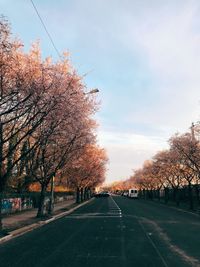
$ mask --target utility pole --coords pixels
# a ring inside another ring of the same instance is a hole
[[[191,131],[192,141],[196,140],[195,139],[194,130],[194,126],[195,126],[193,122],[192,123],[191,127]]]
[[[53,214],[54,202],[54,181],[55,177],[53,176],[52,175],[51,182],[51,187],[50,196],[50,200],[48,214],[51,215]]]

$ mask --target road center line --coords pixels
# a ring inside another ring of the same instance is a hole
[[[113,202],[116,207],[117,207],[120,212],[121,212],[121,210],[117,203],[115,201],[111,195],[110,198]]]
[[[148,235],[142,223],[138,220],[138,222],[142,229],[144,233],[155,250],[161,260],[165,267],[169,267],[169,266],[163,257],[155,244],[151,238],[150,235]]]

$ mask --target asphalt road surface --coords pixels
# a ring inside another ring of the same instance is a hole
[[[84,267],[148,267],[177,267],[200,266],[200,217],[184,212],[156,203],[148,201],[128,199],[120,196],[112,196],[112,197],[96,199],[67,216],[1,245],[0,248],[0,266],[21,266],[19,267],[39,266],[44,267],[49,266]]]

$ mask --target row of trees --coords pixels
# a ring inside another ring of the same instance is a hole
[[[9,23],[2,17],[0,23],[0,196],[10,188],[14,188],[19,192],[27,191],[31,183],[38,182],[41,187],[41,198],[38,212],[38,216],[42,216],[44,211],[44,201],[45,193],[52,178],[56,176],[61,182],[79,190],[96,186],[104,181],[105,170],[105,166],[107,159],[105,151],[97,145],[95,133],[96,123],[91,117],[97,109],[97,104],[93,95],[86,92],[87,88],[83,83],[82,79],[71,66],[65,54],[58,62],[53,62],[51,58],[42,59],[39,46],[37,43],[32,46],[29,52],[25,53],[23,50],[23,42],[12,38],[10,31]],[[1,198],[0,200],[0,212],[1,210]]]
[[[116,192],[122,192],[131,188],[136,188],[140,191],[140,195],[151,199],[155,197],[160,200],[160,198],[164,196],[166,204],[171,196],[178,206],[181,200],[181,198],[189,201],[189,205],[190,209],[194,209],[194,198],[198,206],[200,206],[200,143],[197,137],[199,136],[199,125],[193,126],[192,124],[191,131],[183,134],[176,134],[169,139],[169,149],[157,152],[151,160],[146,160],[141,168],[134,170],[134,173],[128,180],[115,182],[108,186],[108,190]]]
[[[183,188],[187,188],[188,192],[187,193],[189,199],[190,209],[194,209],[194,201],[193,197],[195,192],[197,201],[200,205],[199,185],[200,183],[200,145],[199,141],[195,138],[193,130],[192,133],[177,134],[169,139],[169,149],[156,153],[152,160],[146,161],[143,166],[143,167],[134,171],[134,175],[130,177],[129,181],[136,186],[142,191],[146,190],[151,193],[150,196],[153,197],[153,193],[157,192],[157,197],[160,198],[160,193],[162,189],[165,194],[165,200],[167,203],[168,199],[169,190],[173,190],[173,198],[179,206],[180,198],[180,190]]]

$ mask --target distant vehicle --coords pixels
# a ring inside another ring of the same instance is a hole
[[[133,188],[131,189],[129,189],[128,193],[128,197],[131,198],[138,198],[138,190]]]
[[[125,190],[122,194],[123,196],[128,197],[128,195],[129,191],[127,190]]]
[[[100,192],[96,194],[95,193],[95,197],[109,197],[110,196],[109,192],[105,191],[101,192]]]

